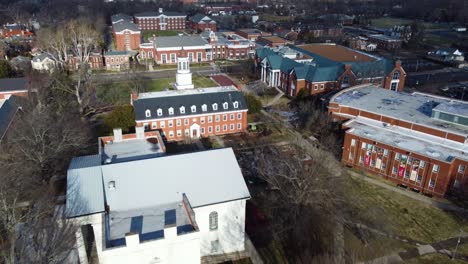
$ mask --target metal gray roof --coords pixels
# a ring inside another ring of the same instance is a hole
[[[249,199],[250,195],[232,148],[214,150],[135,161],[124,163],[111,164],[102,166],[106,199],[111,211],[126,211],[166,204],[180,201],[184,192],[193,207],[198,207],[241,199]],[[110,181],[115,181],[115,189],[109,189],[108,185]]]
[[[136,120],[143,120],[169,117],[188,116],[201,114],[218,113],[238,110],[248,110],[247,105],[244,97],[242,93],[234,88],[228,88],[224,91],[220,88],[207,88],[203,89],[199,89],[178,91],[167,91],[152,93],[145,97],[145,94],[140,94],[138,100],[134,101],[135,116]],[[151,117],[146,117],[145,112],[148,108],[151,112]],[[174,108],[174,114],[169,116],[169,108]],[[162,115],[158,117],[157,112],[158,108],[162,109]],[[196,112],[192,114],[191,108],[194,104],[196,107]],[[202,112],[202,105],[207,104],[207,110]],[[185,114],[180,112],[180,107],[185,106]],[[228,103],[227,109],[224,109],[222,104],[226,102]],[[234,102],[238,101],[238,108],[234,108]],[[215,102],[217,105],[217,110],[212,109]]]
[[[12,96],[8,99],[0,99],[0,141],[2,140],[8,129],[9,125],[11,122],[20,106],[18,100],[19,102],[19,97],[15,96]]]
[[[73,158],[69,166],[67,173],[67,190],[66,213],[68,217],[73,217],[92,214],[104,211],[104,197],[102,177],[101,166],[101,156],[97,153],[96,155],[82,156]]]
[[[420,93],[411,93],[397,92],[385,89],[372,85],[363,85],[350,88],[335,95],[330,102],[336,102],[343,106],[347,106],[410,122],[434,128],[440,130],[448,131],[466,136],[468,133],[467,127],[438,120],[431,118],[433,108],[438,105],[445,103],[450,103],[451,99],[433,95]],[[456,101],[460,104],[467,104],[460,101]]]
[[[18,78],[8,78],[0,79],[0,92],[17,91],[28,90],[28,81],[26,77],[22,77]]]
[[[112,23],[115,23],[120,21],[121,20],[130,21],[128,22],[132,21],[132,17],[128,15],[121,13],[117,13],[119,14],[112,15],[111,18]]]
[[[125,30],[129,30],[133,31],[140,32],[140,30],[137,25],[131,22],[125,20],[118,22],[114,24],[113,25],[113,30],[116,32],[120,32]]]
[[[209,43],[207,41],[200,36],[188,36],[182,35],[184,36],[176,36],[160,37],[156,37],[156,47],[158,48],[179,47],[202,46],[206,45]]]

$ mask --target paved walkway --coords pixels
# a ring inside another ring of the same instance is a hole
[[[362,180],[372,184],[386,189],[403,195],[419,201],[436,207],[440,209],[465,213],[468,213],[468,210],[457,206],[448,202],[439,201],[410,191],[401,189],[379,181],[366,176],[355,172],[348,169],[348,173],[354,178]]]
[[[265,106],[267,107],[277,104],[277,103],[281,98],[284,94],[284,92],[279,89],[276,86],[275,88],[278,92],[278,94]]]

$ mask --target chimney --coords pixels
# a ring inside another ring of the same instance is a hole
[[[137,126],[135,127],[136,133],[136,139],[144,139],[145,137],[145,135],[144,126]]]
[[[158,10],[160,14],[163,13],[163,8],[159,8],[159,10]]]
[[[114,142],[121,142],[123,138],[122,137],[122,129],[120,128],[114,128],[113,131],[114,138]]]
[[[395,62],[395,66],[397,67],[401,67],[402,62],[400,61],[402,60],[398,60]]]
[[[139,238],[139,234],[138,233],[128,232],[130,233],[126,233],[125,236],[126,246],[129,247],[134,247],[138,246],[140,242]]]
[[[177,233],[176,214],[176,209],[173,209],[165,211],[165,217],[164,234],[164,238],[167,239],[173,238],[177,237]]]

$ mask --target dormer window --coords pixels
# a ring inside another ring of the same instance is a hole
[[[399,71],[395,71],[393,74],[393,78],[391,79],[395,80],[399,80],[400,78],[400,72]]]
[[[212,106],[212,107],[215,112],[218,108],[217,102],[216,104],[215,102]]]
[[[169,115],[174,115],[174,108],[170,107],[168,110]]]
[[[236,110],[239,106],[239,105],[238,101],[235,101],[233,104],[233,106]]]
[[[223,104],[223,109],[227,110],[228,108],[228,104],[229,103],[225,102]]]
[[[204,104],[202,106],[202,111],[205,112],[207,111],[207,106],[208,105]]]
[[[145,112],[145,116],[147,117],[151,117],[151,110],[147,109]]]
[[[185,107],[183,106],[181,107],[180,108],[180,112],[181,114],[185,114]]]
[[[196,112],[196,107],[197,106],[193,105],[191,107],[191,112],[194,113]]]
[[[157,116],[162,116],[162,110],[163,109],[159,108],[157,110]]]

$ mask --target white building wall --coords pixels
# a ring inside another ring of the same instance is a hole
[[[223,203],[195,208],[194,207],[195,216],[200,232],[200,246],[201,256],[212,255],[235,252],[244,250],[245,222],[245,213],[246,199]],[[215,211],[218,213],[218,229],[216,230],[210,231],[209,224],[209,214]],[[218,252],[212,252],[211,242],[218,240],[220,251]]]
[[[106,249],[103,228],[103,224],[95,224],[93,227],[96,243],[96,247],[100,264],[110,263],[114,264],[141,263],[154,263],[169,264],[176,263],[199,264],[201,260],[200,253],[200,246],[199,232],[184,234],[171,238],[158,239],[141,243],[129,244],[127,241],[127,246],[121,247],[117,247]]]

